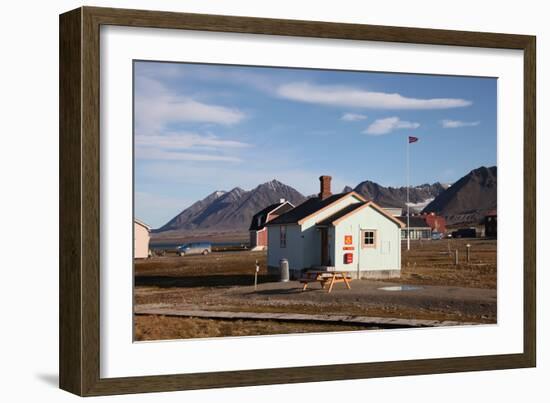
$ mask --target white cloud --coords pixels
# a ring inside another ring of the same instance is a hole
[[[251,145],[243,142],[232,140],[225,140],[211,134],[203,135],[187,132],[171,133],[159,135],[135,135],[135,142],[136,149],[135,154],[135,159],[150,160],[202,161],[210,161],[241,162],[242,160],[239,156],[226,154],[250,147]]]
[[[164,149],[154,148],[141,148],[136,148],[135,158],[145,160],[160,160],[183,161],[205,161],[242,162],[241,158],[234,156],[215,154],[209,154],[190,152],[173,151]]]
[[[229,69],[225,66],[218,66],[210,65],[208,66],[183,63],[169,63],[141,62],[139,65],[139,75],[154,79],[165,79],[169,80],[178,79],[185,79],[192,82],[221,82],[225,84],[230,83],[240,85],[245,85],[266,92],[274,92],[276,87],[283,82],[280,78],[273,77],[272,75],[259,73],[252,70],[240,70]]]
[[[186,133],[171,133],[164,135],[135,135],[135,142],[136,146],[146,146],[159,148],[172,149],[209,148],[207,149],[222,148],[243,148],[250,147],[250,144],[232,140],[224,140],[212,135],[208,135],[202,136],[198,134],[184,132]]]
[[[284,98],[304,102],[335,106],[356,107],[379,109],[443,109],[470,106],[472,102],[467,100],[455,98],[443,98],[421,99],[405,97],[397,93],[389,93],[368,91],[347,86],[325,85],[319,85],[302,82],[295,82],[282,85],[277,88],[277,95]]]
[[[187,132],[171,132],[166,130],[167,126],[174,123],[191,122],[198,122],[231,125],[239,122],[246,116],[239,110],[216,105],[211,105],[195,100],[188,96],[176,95],[160,82],[141,75],[136,82],[135,113],[135,143],[136,149],[135,158],[145,160],[203,161],[242,162],[241,157],[234,155],[227,155],[231,150],[235,151],[251,146],[239,141],[222,139],[212,134],[203,134]]]
[[[453,128],[468,127],[477,126],[481,123],[479,121],[467,122],[455,120],[443,120],[442,119],[441,124],[443,128]]]
[[[157,81],[140,75],[136,81],[135,108],[135,114],[136,132],[158,131],[173,123],[186,122],[196,122],[213,123],[225,125],[237,124],[245,118],[245,114],[236,108],[230,108],[223,106],[208,104],[198,101],[189,96],[171,93],[164,85]]]
[[[371,135],[381,135],[389,133],[397,129],[415,129],[421,126],[419,123],[400,120],[400,118],[396,117],[388,117],[390,118],[378,119],[362,132]]]
[[[344,121],[352,122],[355,121],[359,121],[367,119],[367,116],[362,114],[352,113],[344,113],[341,117],[340,119]]]

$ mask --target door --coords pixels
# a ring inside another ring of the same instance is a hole
[[[321,228],[321,265],[324,266],[331,266],[329,253],[328,234],[328,228]]]

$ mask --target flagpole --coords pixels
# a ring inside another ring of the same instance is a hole
[[[410,249],[410,207],[409,198],[410,176],[410,158],[409,153],[410,141],[408,135],[406,138],[407,142],[406,149],[406,154],[407,184],[406,194],[407,196],[407,251],[411,250]]]

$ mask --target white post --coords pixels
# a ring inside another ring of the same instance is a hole
[[[407,180],[407,187],[406,191],[407,201],[407,250],[410,250],[410,221],[409,217],[410,217],[409,194],[409,187],[410,179],[409,174],[410,176],[409,169],[410,160],[409,153],[409,138],[410,137],[406,136],[407,145],[406,146],[406,166],[407,174],[406,172]]]
[[[361,230],[359,227],[358,231],[358,235],[357,239],[358,243],[357,252],[357,280],[359,280],[361,279],[360,274],[360,270],[361,270],[360,266],[361,246],[362,239],[361,238]]]
[[[255,291],[257,289],[257,285],[258,277],[259,267],[258,260],[256,260],[255,266],[254,283],[254,287]]]

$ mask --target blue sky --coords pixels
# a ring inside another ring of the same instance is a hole
[[[325,174],[333,176],[333,191],[341,191],[345,185],[355,186],[366,178],[388,187],[406,185],[405,165],[406,139],[410,134],[420,139],[411,146],[411,185],[437,181],[452,183],[475,167],[496,165],[496,103],[497,79],[487,78],[233,66],[178,63],[134,62],[135,215],[154,227],[160,226],[189,205],[217,190],[229,190],[238,186],[246,190],[273,179],[278,179],[306,195],[318,192],[318,176]]]

